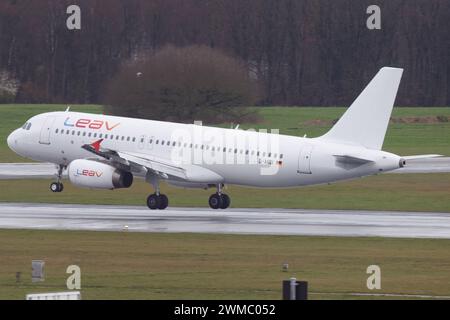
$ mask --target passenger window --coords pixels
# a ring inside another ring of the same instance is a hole
[[[55,133],[58,133],[59,131],[59,129],[57,129],[56,128]]]
[[[88,137],[91,137],[92,135],[92,133],[90,131],[88,134]]]
[[[72,135],[75,135],[75,130],[73,130],[72,133]]]
[[[122,142],[125,138],[123,135],[121,138]]]
[[[81,132],[79,131],[78,130],[77,135],[80,136]]]
[[[133,136],[132,142],[135,142],[136,140],[135,136],[134,138]],[[143,139],[142,140],[143,142]]]
[[[99,138],[102,138],[103,134],[100,133],[99,136]]]
[[[152,144],[153,140],[154,139],[150,139],[149,143]]]
[[[283,154],[280,154],[280,159],[283,159]]]
[[[97,133],[94,133],[93,137],[96,138],[97,137]]]
[[[86,132],[83,132],[83,137],[86,136]]]
[[[175,140],[172,144],[172,146],[175,146],[176,144]]]

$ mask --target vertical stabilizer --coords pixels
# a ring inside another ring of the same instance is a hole
[[[387,67],[383,67],[376,75],[333,127],[330,131],[325,134],[321,138],[332,141],[348,143],[361,145],[367,148],[381,150],[389,121],[402,75],[404,69]]]

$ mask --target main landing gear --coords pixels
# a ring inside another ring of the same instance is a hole
[[[153,185],[155,192],[147,197],[147,205],[149,209],[154,210],[158,209],[162,210],[167,208],[169,203],[168,198],[166,195],[160,193],[159,180],[157,176],[149,172],[146,177],[147,182]],[[218,184],[216,193],[210,196],[209,201],[209,206],[213,209],[225,209],[229,207],[231,202],[230,197],[222,192],[223,184]]]
[[[163,194],[159,194],[155,193],[156,194],[151,194],[147,199],[147,206],[152,210],[160,209],[161,210],[166,209],[168,205],[168,198],[167,196]]]
[[[217,188],[217,192],[209,197],[209,206],[213,209],[224,209],[228,208],[231,202],[231,200],[229,196],[225,194],[222,193],[222,189],[223,185],[218,183]]]
[[[159,182],[157,177],[153,175],[147,175],[146,180],[146,181],[150,183],[154,186],[155,190],[155,193],[148,196],[147,199],[147,205],[149,209],[154,210],[158,209],[162,210],[167,208],[169,202],[167,196],[163,194],[160,194]]]
[[[62,173],[65,167],[66,166],[60,165],[58,166],[57,181],[50,184],[50,190],[55,193],[58,193],[63,191],[64,187],[62,182],[61,181],[62,177]]]

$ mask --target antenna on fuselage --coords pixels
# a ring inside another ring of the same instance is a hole
[[[66,108],[65,112],[69,112],[71,107],[69,106],[67,106],[67,110]]]

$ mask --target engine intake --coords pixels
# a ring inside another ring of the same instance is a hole
[[[71,162],[68,168],[68,172],[69,180],[75,185],[80,187],[102,189],[110,189],[129,188],[133,182],[133,175],[129,172],[117,169],[107,164],[90,160],[79,159]]]

